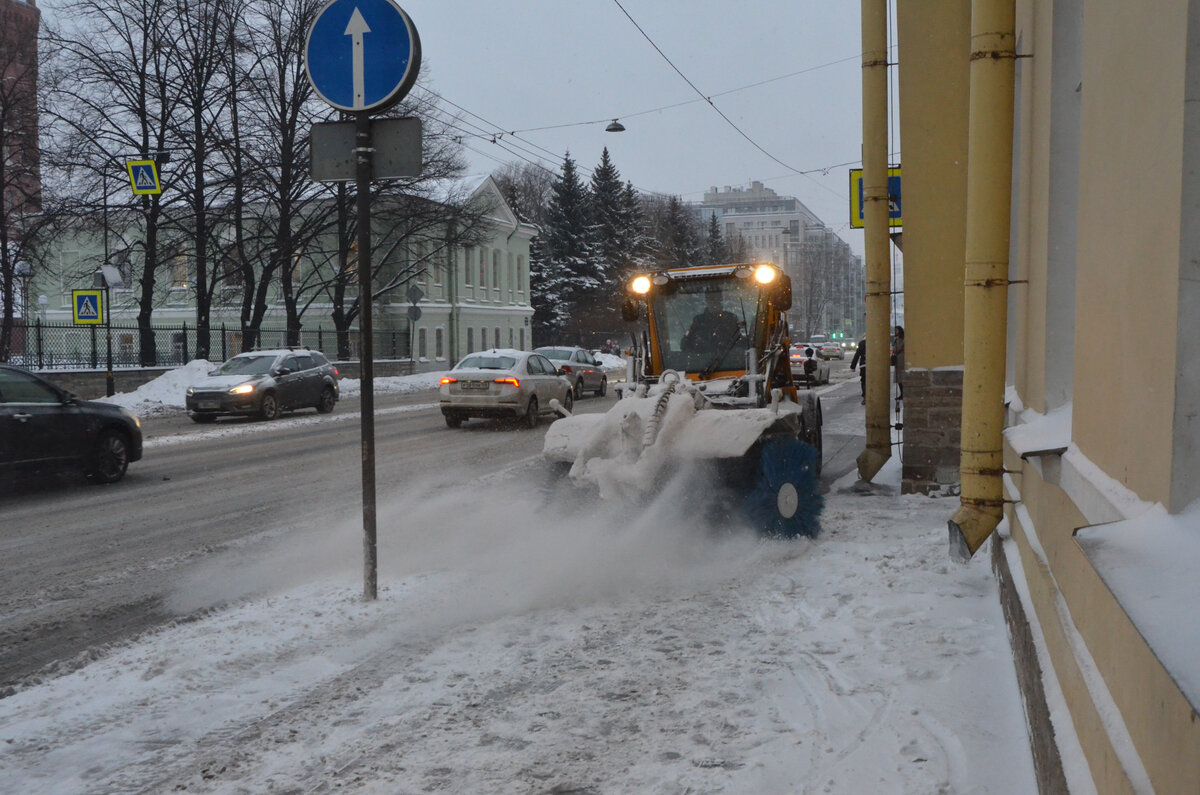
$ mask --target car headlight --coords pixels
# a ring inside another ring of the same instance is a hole
[[[188,396],[192,396],[195,394],[194,389],[195,388],[189,387],[188,387],[186,391],[186,395]]]
[[[253,384],[247,383],[236,386],[228,391],[233,394],[245,394],[252,393],[255,388]]]

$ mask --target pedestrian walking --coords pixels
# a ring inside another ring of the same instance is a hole
[[[859,371],[861,393],[862,397],[861,403],[865,405],[866,359],[866,339],[864,335],[859,341],[854,355],[851,362],[850,369]]]

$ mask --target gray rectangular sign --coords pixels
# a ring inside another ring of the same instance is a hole
[[[388,179],[419,176],[422,168],[422,126],[418,118],[371,119],[372,159],[372,179]],[[356,160],[354,156],[356,125],[353,121],[314,124],[311,129],[311,175],[315,181],[354,181],[356,177]]]

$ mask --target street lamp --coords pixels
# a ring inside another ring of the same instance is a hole
[[[104,318],[106,337],[107,370],[106,375],[106,396],[112,397],[115,393],[115,386],[112,360],[111,327],[110,287],[122,287],[123,281],[119,271],[106,263],[100,266],[93,274],[93,287],[104,289]]]
[[[606,128],[606,132],[622,132],[627,129],[620,123],[618,119],[614,118],[611,122]]]

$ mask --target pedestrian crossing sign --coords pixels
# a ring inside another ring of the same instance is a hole
[[[74,323],[78,325],[98,325],[104,322],[103,290],[94,289],[72,290]]]
[[[133,193],[136,195],[161,194],[161,186],[155,160],[134,160],[126,162]]]

